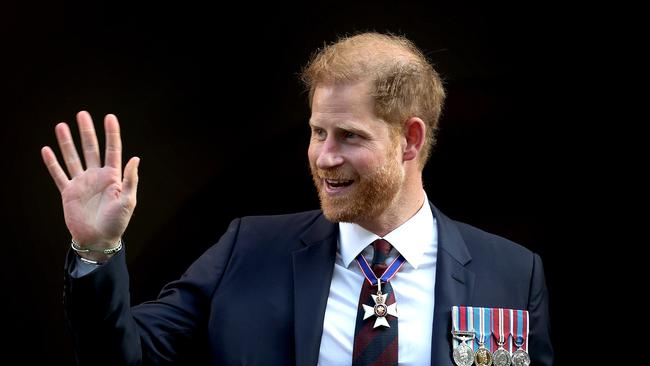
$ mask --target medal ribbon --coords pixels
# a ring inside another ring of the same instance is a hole
[[[452,330],[454,331],[458,331],[459,329],[460,317],[459,311],[459,307],[457,306],[452,306]],[[453,347],[454,348],[456,348],[460,342],[456,337],[452,337]]]
[[[473,311],[473,307],[470,306],[465,308],[466,316],[466,329],[462,329],[462,330],[466,330],[474,332],[474,322],[473,318],[474,313]],[[473,351],[477,351],[475,350],[479,347],[475,347],[475,337],[470,341],[468,342]]]
[[[400,254],[387,268],[384,272],[379,279],[384,283],[386,283],[395,276],[395,275],[401,268],[405,262],[405,258]],[[370,266],[365,258],[361,253],[355,258],[363,274],[370,284],[374,286],[378,284],[378,279],[372,270]]]
[[[478,341],[479,345],[483,344],[489,350],[491,350],[491,344],[485,344],[486,338],[491,335],[491,313],[489,308],[476,307],[473,308],[474,322],[474,329],[477,329]]]
[[[458,306],[452,306],[452,326],[454,331],[474,331],[473,309],[472,307]],[[467,341],[468,346],[474,350],[474,338]],[[460,344],[460,342],[457,338],[453,337],[453,344],[454,348]]]
[[[452,306],[452,330],[457,331],[459,330],[459,320],[460,322],[459,307],[457,306]]]
[[[513,323],[512,329],[513,333],[514,342],[517,347],[520,347],[528,353],[528,345],[527,340],[529,328],[528,311],[524,310],[514,310]]]
[[[504,343],[509,339],[510,333],[510,309],[496,308],[492,308],[492,332],[497,340],[498,340],[497,344],[503,344],[505,349],[510,348]]]

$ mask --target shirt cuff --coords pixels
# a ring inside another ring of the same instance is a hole
[[[75,259],[74,267],[70,273],[71,277],[75,278],[79,278],[84,276],[92,272],[96,269],[102,266],[102,264],[94,264],[88,263],[81,261],[78,255]]]

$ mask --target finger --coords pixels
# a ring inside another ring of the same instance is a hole
[[[66,123],[58,123],[55,128],[55,132],[62,155],[65,164],[71,177],[73,178],[82,173],[83,169],[69,128]]]
[[[77,114],[78,127],[80,134],[83,153],[86,165],[86,168],[100,168],[100,155],[98,142],[92,119],[88,112],[82,111]]]
[[[106,136],[106,142],[105,165],[121,170],[121,156],[122,150],[119,124],[117,119],[114,115],[110,114],[105,117],[104,121]]]
[[[69,183],[69,180],[65,173],[59,164],[55,154],[49,146],[41,148],[41,155],[44,162],[59,191],[62,192]]]
[[[122,198],[126,207],[134,208],[136,204],[137,188],[139,178],[138,173],[138,169],[140,161],[140,158],[136,157],[132,157],[127,163],[124,172],[124,178],[122,184]]]

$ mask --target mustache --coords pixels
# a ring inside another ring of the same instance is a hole
[[[344,172],[343,169],[337,169],[339,168],[331,169],[319,169],[317,168],[312,171],[313,175],[317,177],[322,179],[341,180],[355,180],[355,175]]]

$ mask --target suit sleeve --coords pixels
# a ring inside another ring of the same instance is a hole
[[[548,366],[553,365],[553,350],[550,338],[550,324],[548,304],[548,294],[545,282],[544,272],[541,258],[535,253],[533,263],[533,270],[531,280],[531,286],[529,295],[528,308],[530,320],[529,339],[529,343],[528,347],[531,359],[531,365],[541,365]]]
[[[66,261],[64,285],[64,302],[67,322],[72,335],[78,365],[133,365],[150,364],[155,365],[172,364],[183,357],[183,351],[188,350],[191,344],[196,343],[205,338],[211,299],[227,267],[239,229],[240,219],[233,221],[218,243],[206,251],[186,272],[179,280],[166,284],[156,301],[147,302],[132,308],[130,304],[129,281],[124,252],[120,252],[104,265],[83,277],[73,278],[70,274],[74,267],[75,253],[69,251]]]

